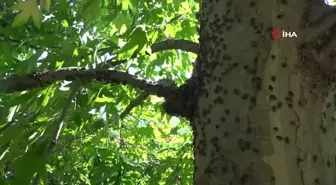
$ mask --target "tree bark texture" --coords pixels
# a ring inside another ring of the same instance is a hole
[[[332,75],[334,71],[331,57],[333,40],[332,35],[335,22],[334,8],[325,5],[323,1],[289,0],[202,0],[200,10],[200,51],[195,69],[199,80],[199,91],[196,110],[192,120],[194,132],[194,147],[195,163],[194,184],[201,185],[336,185],[336,164],[335,109],[336,105],[333,81]],[[273,39],[271,33],[273,29],[277,29],[296,32],[297,38],[289,38]]]

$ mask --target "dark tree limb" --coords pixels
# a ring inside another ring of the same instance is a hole
[[[126,115],[128,115],[133,108],[141,104],[149,95],[149,93],[147,92],[142,92],[137,98],[132,101],[120,115],[120,119],[122,120],[124,119]]]
[[[143,94],[136,99],[136,101],[127,108],[125,113],[129,112],[132,108],[136,106],[149,95],[152,94],[166,98],[166,107],[168,112],[171,112],[176,115],[185,116],[187,115],[184,113],[180,113],[180,111],[185,112],[186,110],[182,108],[184,104],[180,102],[186,100],[180,96],[181,92],[175,84],[166,85],[155,82],[137,78],[136,76],[123,72],[106,68],[117,65],[124,63],[127,60],[122,60],[116,63],[109,60],[110,65],[103,65],[96,69],[89,69],[74,67],[58,69],[53,71],[47,70],[32,73],[24,75],[5,77],[4,79],[0,79],[0,93],[11,93],[46,87],[56,82],[65,80],[68,81],[74,81],[78,79],[85,83],[92,82],[111,84],[127,84],[144,90],[146,94]],[[191,52],[198,53],[199,44],[185,40],[179,40],[167,39],[167,40],[156,43],[151,46],[152,53],[172,49],[179,49]],[[172,109],[179,108],[175,110],[169,110]],[[123,117],[126,114],[122,114]]]
[[[123,72],[115,70],[107,69],[98,69],[86,70],[82,68],[64,68],[59,70],[51,71],[46,70],[41,72],[34,72],[34,73],[25,75],[8,77],[8,78],[0,80],[0,93],[10,93],[29,90],[48,86],[58,81],[66,80],[67,81],[74,81],[79,78],[83,82],[95,82],[109,84],[128,84],[138,88],[143,89],[149,93],[157,95],[163,97],[169,97],[173,93],[174,95],[174,88],[168,87],[161,85],[156,82],[150,81],[144,79],[140,79],[133,75]]]
[[[179,49],[185,51],[191,52],[197,54],[198,54],[199,50],[199,44],[191,41],[180,39],[168,39],[163,41],[155,43],[151,46],[152,53],[158,52],[171,49]]]
[[[178,88],[173,82],[170,83],[165,80],[160,80],[157,82],[149,81],[144,79],[140,79],[133,75],[120,71],[108,69],[94,69],[88,70],[81,68],[64,68],[54,71],[50,71],[46,70],[41,72],[37,72],[30,74],[19,76],[13,76],[0,80],[0,93],[10,93],[46,87],[56,82],[65,80],[68,81],[73,81],[80,80],[85,83],[92,82],[110,84],[116,84],[131,85],[134,87],[142,89],[146,92],[146,95],[153,94],[165,98],[164,110],[169,114],[177,116],[182,116],[188,118],[192,117],[195,102],[196,104],[195,95],[197,87],[194,78],[188,80],[185,84]],[[141,97],[136,101],[139,101],[146,96]],[[137,102],[133,106],[137,106]]]

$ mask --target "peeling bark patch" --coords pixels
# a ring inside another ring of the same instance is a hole
[[[221,169],[223,173],[227,173],[228,171],[228,169],[227,168],[223,166],[222,168],[221,166]]]
[[[249,97],[249,95],[245,93],[244,95],[243,93],[242,100],[247,100]]]
[[[240,179],[240,183],[242,184],[246,184],[248,181],[248,180],[251,176],[247,174],[243,174]]]
[[[259,149],[253,148],[252,151],[257,154],[259,154]]]
[[[329,159],[326,164],[329,169],[331,167],[331,163]]]
[[[232,60],[232,57],[230,55],[226,54],[222,56],[224,57],[221,59],[226,60]]]
[[[262,80],[260,77],[254,77],[253,79],[252,77],[252,82],[255,83],[257,90],[261,90]]]
[[[202,116],[205,117],[211,113],[210,110],[203,109],[202,112]]]
[[[277,109],[276,106],[272,106],[272,111],[275,112],[276,112]]]
[[[255,7],[256,5],[257,4],[253,1],[250,2],[250,7]]]
[[[235,95],[239,96],[241,93],[239,89],[234,89],[233,91]]]
[[[218,94],[219,93],[223,90],[223,86],[217,85],[214,91],[214,93]]]
[[[289,144],[290,142],[289,138],[287,137],[286,136],[284,140],[286,144]]]
[[[277,139],[282,141],[283,139],[283,137],[281,136],[276,136],[276,140]]]
[[[228,90],[226,89],[225,88],[223,92],[225,96],[226,95],[228,94]]]
[[[247,150],[250,150],[251,146],[249,142],[247,141],[242,140],[244,139],[239,139],[238,142],[238,146],[240,147],[241,151],[245,152],[243,151]]]
[[[214,171],[210,168],[208,167],[204,170],[204,174],[212,174],[213,172]]]
[[[201,141],[200,139],[198,150],[199,154],[203,156],[206,156],[206,142],[203,138]]]
[[[242,21],[239,17],[236,22],[240,24],[241,22],[242,24]]]
[[[275,76],[271,76],[271,79],[274,83],[276,81],[276,77]]]
[[[218,97],[213,101],[215,105],[216,104],[224,104],[224,101],[220,96]]]
[[[332,117],[331,118],[333,122],[336,122],[336,118]]]
[[[320,129],[324,134],[328,131],[327,130],[321,123],[320,125]]]
[[[304,103],[300,100],[299,99],[298,104],[301,108],[302,107],[304,106]]]
[[[286,68],[288,64],[285,62],[284,62],[280,65],[284,68]]]
[[[256,98],[255,97],[251,97],[250,99],[250,103],[253,105],[257,104],[256,103]]]
[[[238,123],[240,123],[240,119],[237,115],[235,118],[235,122]]]
[[[314,154],[312,157],[312,161],[315,162],[317,161],[317,155]]]
[[[279,19],[283,18],[284,15],[282,14],[278,14],[276,18]]]
[[[225,122],[226,120],[226,118],[225,117],[221,117],[220,120],[221,122]]]
[[[317,177],[314,181],[314,185],[320,185],[320,179],[318,178]]]
[[[272,101],[276,100],[276,96],[272,94],[269,96],[269,100]]]
[[[258,46],[258,42],[254,41],[251,41],[251,46],[253,47],[257,47]]]
[[[270,182],[275,182],[276,180],[275,176],[271,176],[270,180],[272,181]]]
[[[296,158],[297,164],[298,167],[302,161],[305,161],[299,157]]]
[[[225,113],[228,115],[230,115],[230,110],[229,109],[225,109]]]
[[[289,4],[288,3],[287,0],[281,0],[280,2],[285,5]]]

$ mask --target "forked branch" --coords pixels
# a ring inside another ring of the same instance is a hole
[[[19,76],[15,76],[9,77],[0,81],[0,93],[11,93],[20,91],[24,91],[41,87],[45,87],[54,83],[58,81],[74,81],[79,79],[83,82],[93,82],[109,84],[128,84],[138,88],[143,89],[149,93],[157,95],[163,97],[170,97],[174,90],[170,87],[164,86],[156,82],[138,78],[136,76],[123,72],[115,70],[107,69],[96,69],[88,70],[81,68],[63,68],[58,70],[52,71],[47,70],[40,72],[33,72],[35,73]]]

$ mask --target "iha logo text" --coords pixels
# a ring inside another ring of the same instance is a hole
[[[296,32],[287,31],[278,29],[274,29],[272,32],[272,36],[274,39],[287,38],[298,37],[296,33]]]

